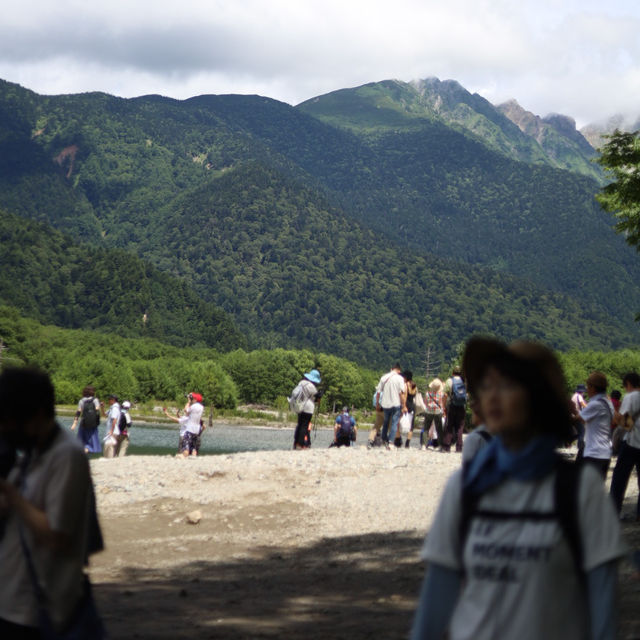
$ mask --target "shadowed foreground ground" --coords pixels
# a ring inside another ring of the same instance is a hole
[[[403,638],[407,636],[418,590],[423,574],[423,565],[416,559],[423,540],[403,534],[358,536],[312,545],[305,549],[256,552],[256,558],[233,561],[187,563],[178,567],[159,570],[122,568],[122,581],[95,585],[97,599],[112,638],[306,638],[389,638]]]
[[[405,534],[348,537],[339,543],[334,540],[311,546],[304,550],[256,551],[256,558],[229,562],[197,562],[160,570],[122,568],[122,581],[96,585],[96,596],[112,638],[226,638],[230,639],[269,638],[399,639],[407,636],[424,567],[416,559],[422,540]],[[622,566],[620,603],[621,631],[619,637],[625,639],[640,638],[640,580],[633,578],[631,566]],[[627,540],[640,549],[640,525],[630,524],[625,529]]]
[[[164,457],[129,456],[121,459],[91,461],[107,550],[92,559],[91,574],[97,600],[112,639],[217,638],[234,640],[255,638],[389,640],[407,638],[424,569],[418,555],[448,475],[459,466],[459,456],[405,451],[333,450],[304,452],[262,452],[208,457],[187,461]],[[640,582],[629,562],[622,563],[620,574],[620,639],[640,639]],[[640,523],[630,522],[623,527],[630,548],[640,550]],[[624,514],[634,514],[638,491],[632,478]],[[189,523],[191,513],[200,513],[196,523]]]

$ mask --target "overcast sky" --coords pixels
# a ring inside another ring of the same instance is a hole
[[[640,2],[636,0],[324,0],[105,0],[89,3],[84,0],[22,0],[4,4],[0,24],[0,77],[40,93],[53,94],[101,91],[124,97],[154,93],[181,99],[202,94],[238,93],[261,94],[293,104],[333,90],[391,78],[407,81],[433,76],[455,80],[497,104],[511,98],[541,117],[555,111],[575,117],[579,126],[621,113],[633,118],[640,116]]]

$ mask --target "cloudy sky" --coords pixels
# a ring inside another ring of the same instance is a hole
[[[155,93],[181,99],[207,93],[258,93],[293,104],[336,89],[391,78],[407,81],[433,76],[458,80],[462,85],[496,103],[512,98],[537,115],[558,112],[573,116],[581,126],[620,113],[636,119],[640,114],[640,2],[636,0],[307,0],[107,0],[89,3],[84,0],[22,0],[4,4],[0,26],[0,77],[43,94],[73,93],[98,90],[125,97]]]

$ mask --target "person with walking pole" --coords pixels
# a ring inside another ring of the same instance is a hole
[[[310,448],[311,441],[310,436],[311,422],[314,417],[317,407],[316,402],[319,401],[322,395],[318,388],[321,382],[321,377],[318,369],[313,369],[309,372],[304,374],[303,378],[294,389],[289,399],[289,403],[291,410],[297,413],[297,425],[295,430],[293,448],[296,449],[306,449]]]

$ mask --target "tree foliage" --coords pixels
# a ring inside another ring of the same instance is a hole
[[[18,308],[25,314],[44,322],[71,328],[94,328],[131,337],[138,336],[158,339],[170,344],[214,347],[222,351],[245,346],[246,341],[226,312],[201,300],[186,283],[164,273],[126,251],[80,245],[47,225],[18,218],[0,210],[0,241],[2,245],[0,289],[0,303]]]
[[[64,329],[41,325],[37,321],[21,317],[17,310],[0,306],[0,337],[5,347],[2,364],[38,366],[50,373],[55,384],[58,403],[76,403],[84,386],[94,384],[99,398],[111,393],[138,402],[152,400],[182,403],[186,392],[198,391],[204,395],[205,402],[221,408],[235,408],[238,402],[276,404],[278,399],[288,396],[295,385],[310,368],[316,367],[321,370],[326,386],[326,406],[345,404],[368,406],[369,398],[377,380],[377,375],[343,359],[319,353],[278,349],[248,352],[239,349],[224,355],[210,349],[178,348],[146,338],[122,338],[93,331]]]
[[[639,342],[630,307],[640,306],[640,270],[635,256],[608,226],[607,216],[592,202],[597,182],[568,172],[519,162],[488,148],[476,135],[436,119],[414,118],[411,129],[369,126],[355,133],[323,122],[285,104],[254,96],[205,96],[182,102],[151,96],[128,101],[101,94],[43,97],[0,81],[0,204],[19,216],[47,222],[90,248],[81,260],[75,248],[73,268],[34,237],[34,254],[53,270],[26,267],[26,249],[14,253],[16,281],[28,278],[36,295],[5,284],[3,300],[46,322],[88,327],[114,326],[125,335],[138,335],[143,302],[162,299],[167,313],[152,313],[153,322],[168,321],[152,336],[184,344],[217,344],[203,337],[214,327],[186,293],[189,289],[229,313],[251,349],[293,348],[330,353],[364,365],[384,367],[397,358],[417,372],[426,343],[448,358],[471,333],[542,339],[559,348],[615,348]],[[132,321],[121,319],[113,300],[132,298]],[[80,286],[85,269],[102,296]],[[228,330],[220,349],[243,347]],[[87,315],[81,300],[92,299],[96,315]],[[130,276],[147,273],[138,292]],[[171,280],[161,280],[148,264]],[[128,252],[101,251],[96,246]]]
[[[632,133],[617,131],[607,137],[608,141],[601,149],[601,155],[598,160],[612,181],[602,189],[597,198],[604,208],[615,215],[618,221],[616,227],[630,245],[640,249],[640,130]]]

